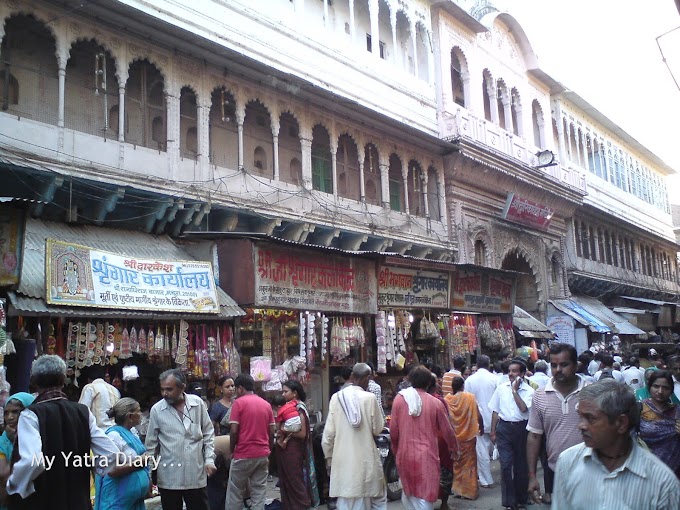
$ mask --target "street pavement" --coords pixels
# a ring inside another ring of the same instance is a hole
[[[479,492],[479,498],[474,501],[452,498],[449,499],[449,506],[450,510],[497,510],[502,508],[501,501],[500,476],[500,465],[499,461],[492,461],[492,474],[495,482],[491,488],[486,489],[480,487]],[[267,504],[276,499],[280,499],[280,492],[276,484],[277,480],[274,476],[267,484]],[[161,510],[160,498],[154,498],[146,501],[146,510]],[[387,506],[388,510],[396,510],[404,508],[400,501],[389,502]],[[550,505],[533,505],[529,507],[534,510],[548,510]],[[541,486],[543,489],[542,478],[542,472],[539,462],[538,473],[538,477],[541,482]],[[327,510],[327,506],[323,505],[318,508],[321,510]],[[439,509],[440,501],[435,504],[435,510]]]

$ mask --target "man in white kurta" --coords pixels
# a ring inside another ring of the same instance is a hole
[[[386,492],[382,467],[374,439],[382,430],[384,425],[382,414],[375,396],[366,390],[371,371],[369,366],[363,363],[359,363],[354,366],[349,386],[333,395],[329,407],[329,413],[323,433],[322,444],[327,463],[330,467],[330,482],[329,497],[338,497],[337,510],[386,509]]]

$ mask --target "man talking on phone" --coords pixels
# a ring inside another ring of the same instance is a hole
[[[490,436],[491,440],[497,447],[499,452],[501,469],[502,506],[506,509],[525,509],[528,501],[528,470],[526,453],[527,433],[526,428],[529,416],[534,390],[524,379],[527,367],[521,359],[512,359],[509,365],[508,374],[509,380],[498,385],[488,405],[492,413],[492,420]]]

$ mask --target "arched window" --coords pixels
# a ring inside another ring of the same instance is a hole
[[[328,193],[333,193],[332,169],[332,165],[330,145],[330,138],[325,127],[317,123],[313,129],[312,152],[312,179],[313,189]]]
[[[372,143],[366,145],[364,152],[364,176],[365,198],[366,202],[375,205],[380,205],[382,199],[381,194],[381,178],[379,162],[379,157],[377,149]]]
[[[612,242],[610,236],[609,231],[605,230],[604,232],[605,250],[606,250],[605,255],[605,260],[606,264],[611,265],[612,263]]]
[[[486,266],[486,248],[484,243],[481,239],[475,240],[474,249],[474,261],[475,265],[482,266]]]
[[[559,260],[557,254],[553,254],[551,261],[551,284],[554,286],[559,286],[560,277],[561,271]]]
[[[271,117],[269,111],[265,105],[258,100],[252,100],[246,104],[244,124],[243,126],[244,140],[244,151],[253,151],[254,156],[258,146],[264,154],[259,153],[257,158],[253,158],[252,162],[245,158],[244,163],[246,171],[250,173],[271,179],[273,178],[273,170],[267,163],[273,160],[273,136],[271,126]],[[254,166],[257,162],[258,166]]]
[[[544,148],[544,134],[543,136],[544,122],[543,113],[540,105],[537,100],[532,100],[532,124],[534,140],[534,145],[539,148]]]
[[[163,76],[157,68],[146,60],[134,61],[130,68],[126,87],[125,102],[126,121],[125,136],[126,142],[158,150],[165,151],[166,147],[167,134],[165,121],[167,113],[165,97]]]
[[[410,160],[408,167],[408,176],[407,180],[408,192],[409,201],[408,199],[409,213],[418,216],[425,216],[425,210],[423,192],[423,172],[421,166],[414,160]]]
[[[209,159],[212,164],[221,167],[234,169],[238,168],[238,129],[236,119],[236,104],[233,95],[222,86],[213,90],[211,96],[211,106],[209,116]]]
[[[400,158],[395,154],[391,154],[389,161],[389,176],[390,208],[395,211],[403,211],[403,205],[404,201],[403,188],[402,165]]]
[[[338,177],[338,195],[358,201],[360,198],[360,178],[358,154],[358,149],[353,139],[348,134],[343,134],[338,141],[338,147],[336,157],[336,165]]]
[[[196,160],[198,151],[197,134],[197,104],[196,95],[192,89],[188,87],[183,87],[180,92],[180,154],[182,158]],[[192,145],[190,145],[189,136],[193,136]]]
[[[300,163],[302,159],[301,144],[299,136],[299,125],[297,120],[290,112],[284,112],[280,117],[279,152],[279,161],[290,161],[289,169],[282,168],[279,177],[282,181],[297,185],[302,185],[302,175]]]
[[[463,78],[463,70],[461,61],[462,59],[462,53],[458,47],[454,47],[451,51],[451,72],[452,94],[452,98],[455,104],[465,107],[465,96]]]
[[[439,177],[436,169],[430,167],[428,170],[427,190],[426,191],[429,217],[434,221],[441,221],[442,215],[440,208],[439,183]]]

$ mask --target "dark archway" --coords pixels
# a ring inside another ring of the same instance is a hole
[[[526,257],[517,251],[514,250],[506,255],[500,269],[516,271],[520,274],[517,279],[515,304],[534,316],[540,315],[539,310],[539,300],[538,289],[534,271]]]

